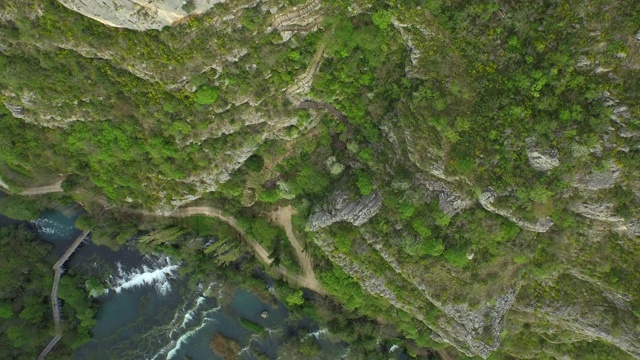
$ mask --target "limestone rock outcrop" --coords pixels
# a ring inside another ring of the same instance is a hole
[[[594,170],[585,175],[577,175],[573,185],[574,186],[581,189],[592,190],[600,190],[613,188],[616,180],[620,174],[621,170],[616,164],[610,163],[606,169],[602,170]]]
[[[125,28],[142,31],[152,29],[161,29],[165,26],[169,26],[191,15],[202,13],[210,9],[216,4],[222,2],[218,0],[96,0],[57,0],[64,6],[109,26]]]
[[[536,147],[535,141],[532,137],[525,140],[527,145],[527,154],[530,165],[535,169],[539,171],[548,171],[560,165],[560,163],[557,150],[543,150]]]
[[[549,230],[554,223],[550,217],[546,217],[538,220],[536,223],[528,222],[513,215],[510,210],[499,209],[492,205],[498,195],[490,188],[483,192],[479,199],[480,204],[488,211],[503,216],[523,229],[530,231],[543,233]]]
[[[329,197],[324,205],[310,217],[307,223],[307,227],[313,231],[326,227],[336,222],[343,221],[347,221],[356,226],[359,226],[365,223],[379,211],[382,205],[382,198],[379,192],[373,192],[370,194],[353,200],[345,190],[337,190]]]

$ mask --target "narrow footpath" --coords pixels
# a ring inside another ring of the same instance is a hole
[[[43,360],[62,337],[63,333],[61,322],[61,317],[59,300],[57,296],[58,290],[59,282],[64,271],[63,266],[65,263],[90,232],[90,230],[82,232],[74,241],[56,263],[53,267],[55,274],[51,294],[51,302],[55,328],[55,336],[38,357],[38,360]]]
[[[64,178],[55,183],[50,185],[45,186],[28,188],[21,192],[20,195],[27,196],[39,195],[44,194],[60,192],[64,192],[61,185],[64,180]]]
[[[296,281],[302,286],[315,291],[323,295],[327,294],[317,279],[313,270],[313,262],[309,254],[304,251],[303,247],[296,237],[293,231],[291,220],[292,215],[295,214],[295,209],[290,205],[284,207],[280,207],[270,213],[271,220],[282,226],[285,230],[288,239],[294,249],[299,265],[302,270],[302,276],[296,276]]]
[[[220,209],[206,206],[201,206],[197,207],[187,207],[176,210],[171,216],[178,217],[187,217],[195,215],[202,215],[215,217],[226,223],[234,229],[241,236],[242,240],[248,244],[252,249],[254,254],[259,258],[259,260],[267,265],[271,265],[273,261],[269,256],[269,252],[265,249],[256,241],[248,237],[244,230],[239,227],[235,218],[224,215]]]
[[[294,236],[291,224],[291,215],[294,209],[290,206],[281,209],[283,209],[277,221],[284,227],[288,238],[296,250],[296,255],[299,263],[303,271],[303,275],[293,274],[282,266],[276,267],[275,272],[287,280],[299,286],[307,288],[323,295],[328,295],[314,276],[311,259],[303,252],[303,248]],[[251,248],[256,257],[263,263],[268,266],[272,264],[273,260],[269,256],[269,252],[260,245],[256,240],[251,238],[238,225],[234,217],[224,215],[221,210],[213,207],[205,206],[195,206],[177,209],[171,216],[176,217],[186,217],[196,215],[202,215],[215,217],[231,226]],[[146,215],[154,215],[150,213],[145,212]]]

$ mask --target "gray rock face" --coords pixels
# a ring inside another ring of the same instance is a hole
[[[487,304],[475,310],[470,310],[466,305],[450,304],[439,304],[439,308],[442,310],[455,321],[442,322],[440,324],[445,331],[439,333],[439,335],[448,334],[449,338],[442,339],[451,344],[469,356],[479,356],[485,359],[500,346],[500,334],[504,328],[504,317],[506,313],[512,306],[515,300],[517,292],[514,288],[506,293],[494,299],[495,303],[493,305]],[[487,336],[490,332],[493,342],[482,341],[483,335]],[[453,337],[455,333],[455,340]]]
[[[350,198],[347,192],[342,190],[336,190],[328,199],[323,207],[310,216],[306,226],[311,230],[314,231],[340,221],[347,221],[356,226],[360,226],[366,222],[378,212],[382,205],[382,200],[381,196],[377,191],[354,200]]]
[[[202,13],[208,10],[218,3],[223,2],[219,0],[98,0],[57,0],[64,6],[109,26],[127,28],[135,30],[161,29],[165,26],[169,26],[190,15]]]
[[[602,171],[593,171],[590,173],[582,176],[578,174],[572,185],[582,189],[593,190],[600,190],[613,188],[616,180],[620,174],[620,168],[612,162],[608,165],[608,168]]]
[[[548,171],[560,165],[560,163],[557,157],[557,152],[553,153],[543,153],[536,151],[528,151],[527,154],[529,161],[530,165],[535,169],[541,171]]]
[[[548,171],[560,165],[558,157],[558,153],[556,149],[550,150],[544,150],[538,149],[535,145],[535,141],[532,137],[525,140],[527,145],[527,154],[530,165],[535,169],[539,171]]]
[[[445,183],[438,181],[432,181],[426,180],[421,182],[429,191],[437,193],[439,201],[439,207],[441,211],[450,216],[452,216],[472,206],[476,201],[466,198],[450,189]]]
[[[640,237],[640,219],[636,219],[636,220],[629,221],[625,226],[626,227],[626,231],[629,236],[633,238]]]
[[[9,104],[11,103],[4,102],[5,107],[8,109],[15,118],[19,118],[21,119],[25,117],[24,108],[23,106]]]
[[[591,340],[601,340],[611,344],[623,350],[635,358],[640,358],[640,338],[633,322],[626,322],[626,318],[635,316],[631,313],[625,295],[612,293],[609,289],[601,287],[598,283],[587,277],[572,273],[575,277],[573,286],[563,282],[564,287],[568,285],[575,290],[580,289],[580,294],[589,294],[589,296],[565,296],[556,298],[546,297],[544,302],[536,301],[525,301],[514,304],[514,309],[533,314],[574,334],[582,335]]]
[[[529,222],[514,216],[510,210],[499,209],[492,205],[497,195],[493,189],[489,188],[480,196],[479,201],[482,206],[488,211],[502,216],[514,223],[524,230],[543,233],[549,230],[549,229],[554,223],[550,217],[540,219],[535,223]]]
[[[619,217],[614,214],[614,205],[610,203],[578,203],[571,206],[571,210],[579,214],[589,218],[601,221],[610,222],[621,222],[625,220],[621,217]]]

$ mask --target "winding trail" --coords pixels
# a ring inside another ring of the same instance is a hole
[[[39,195],[44,194],[60,192],[63,192],[61,185],[64,180],[63,178],[57,182],[53,184],[45,186],[28,188],[21,192],[20,195],[27,196]]]
[[[315,277],[312,268],[312,263],[310,258],[304,254],[303,249],[293,234],[291,223],[291,215],[293,208],[288,205],[289,210],[279,217],[283,219],[284,223],[280,222],[285,228],[289,240],[295,248],[300,265],[303,269],[303,275],[293,274],[281,265],[273,270],[285,279],[299,286],[307,288],[323,295],[327,294]],[[195,215],[202,215],[215,217],[231,226],[251,248],[253,252],[261,262],[269,266],[274,261],[269,256],[269,252],[260,245],[256,240],[249,237],[243,229],[239,227],[235,218],[223,214],[222,210],[214,207],[206,206],[192,206],[178,209],[169,216],[176,217],[187,217]],[[143,212],[147,215],[155,215],[151,213]]]
[[[280,207],[270,213],[271,220],[282,226],[285,230],[288,239],[294,249],[299,264],[302,270],[302,276],[298,276],[297,280],[300,285],[313,290],[326,296],[326,293],[317,279],[313,270],[313,263],[311,258],[308,253],[305,252],[303,247],[295,236],[292,226],[291,219],[292,215],[296,213],[295,209],[290,205],[284,207]]]
[[[254,254],[259,258],[259,260],[267,265],[271,265],[273,261],[269,256],[269,252],[265,249],[256,241],[248,237],[244,230],[239,227],[235,218],[223,214],[221,210],[213,207],[203,206],[196,207],[188,207],[179,209],[169,216],[178,217],[187,217],[195,215],[202,215],[216,217],[231,226],[252,249]]]
[[[13,191],[8,184],[4,182],[2,178],[0,178],[0,188],[6,189],[9,193],[21,195],[26,196],[31,196],[51,193],[62,192],[64,191],[61,185],[65,179],[63,178],[52,184],[43,186],[27,188],[22,191],[18,193]]]
[[[55,336],[40,354],[37,360],[43,360],[63,336],[63,331],[61,323],[60,303],[57,296],[59,284],[59,282],[64,271],[63,266],[65,263],[90,232],[90,230],[86,230],[79,235],[55,264],[53,267],[55,274],[51,293],[50,297],[55,327]]]
[[[282,31],[288,31],[284,28],[294,25],[303,26],[311,23],[318,22],[317,18],[319,14],[314,15],[313,13],[317,11],[322,7],[322,0],[312,0],[304,4],[295,7],[289,10],[274,16],[270,24],[275,28]]]
[[[295,83],[286,89],[286,96],[293,104],[298,104],[302,101],[302,97],[310,91],[314,77],[319,70],[323,60],[324,51],[327,46],[322,42],[318,47],[311,63],[304,73],[297,77]]]

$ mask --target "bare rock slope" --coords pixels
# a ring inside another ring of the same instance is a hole
[[[137,30],[161,29],[165,26],[169,26],[190,15],[205,12],[221,1],[217,0],[105,0],[59,0],[60,3],[70,9],[110,26],[126,28]]]

